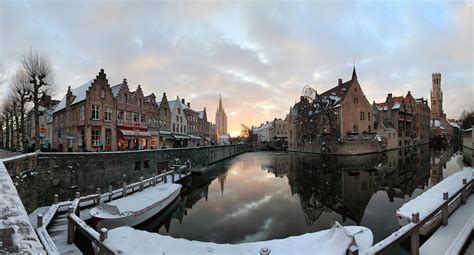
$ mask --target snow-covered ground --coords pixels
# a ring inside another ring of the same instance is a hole
[[[13,253],[36,254],[45,254],[43,247],[30,222],[28,216],[15,187],[2,161],[0,159],[0,241],[0,253]]]
[[[126,254],[165,254],[169,255],[174,254],[224,254],[228,255],[237,254],[241,255],[248,254],[254,255],[259,254],[260,249],[265,247],[270,249],[272,254],[306,254],[310,255],[321,254],[345,254],[352,241],[354,235],[359,252],[371,247],[373,240],[373,234],[368,228],[356,226],[343,227],[337,221],[331,229],[321,231],[283,239],[237,244],[219,244],[208,242],[202,242],[170,237],[144,231],[136,230],[129,227],[122,227],[114,229],[108,232],[108,238],[104,243],[119,253]]]

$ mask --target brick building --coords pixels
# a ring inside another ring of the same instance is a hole
[[[112,89],[113,94],[116,100],[117,116],[117,134],[118,150],[128,150],[149,149],[151,145],[151,135],[148,129],[147,123],[148,111],[147,107],[145,107],[145,102],[143,92],[140,85],[138,85],[136,91],[130,91],[126,78],[122,83],[114,86]]]
[[[159,139],[159,107],[157,103],[155,94],[153,93],[149,95],[144,97],[144,108],[147,109],[147,126],[151,137],[150,142],[150,149],[153,149],[160,148]]]
[[[159,142],[160,148],[165,148],[172,147],[174,139],[171,132],[171,112],[167,98],[166,93],[163,93],[161,100],[157,103],[159,111]]]
[[[191,108],[190,102],[186,103],[184,98],[183,97],[182,102],[184,105],[184,112],[186,117],[187,123],[187,129],[188,133],[187,133],[190,139],[189,140],[188,146],[194,146],[201,145],[201,138],[199,135],[198,130],[199,120],[198,122],[199,117],[199,113]]]
[[[186,107],[184,100],[180,100],[178,95],[176,100],[168,101],[171,114],[171,131],[175,140],[173,142],[173,147],[187,147],[190,138],[186,134],[188,133],[187,126],[187,121],[186,116],[184,110]]]
[[[207,112],[205,106],[203,110],[204,111],[198,111],[198,134],[201,138],[201,144],[204,145],[209,145],[211,141],[210,126],[210,124],[207,119]]]
[[[116,119],[115,117],[116,109],[115,99],[103,69],[102,68],[96,78],[74,89],[69,88],[66,94],[58,104],[53,113],[53,127],[54,131],[53,138],[53,147],[58,149],[58,151],[97,151],[102,150],[109,151],[113,151],[117,149]]]
[[[372,107],[368,101],[358,81],[356,71],[354,66],[351,80],[344,82],[338,78],[338,85],[319,95],[314,91],[314,98],[307,96],[301,96],[300,101],[290,108],[289,116],[287,117],[289,148],[302,148],[305,144],[318,143],[323,143],[326,141],[348,141],[368,139],[367,136],[372,134],[374,130],[374,124]]]

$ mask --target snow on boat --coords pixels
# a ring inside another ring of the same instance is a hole
[[[410,223],[413,213],[419,213],[420,221],[426,217],[439,206],[444,202],[442,198],[444,192],[448,192],[449,198],[463,187],[462,183],[462,179],[467,179],[468,183],[472,178],[474,173],[472,168],[464,168],[462,171],[455,173],[429,189],[419,196],[403,205],[402,207],[397,210],[396,214],[399,225],[402,227]],[[432,218],[423,225],[420,229],[420,235],[428,235],[442,223],[441,211]],[[461,203],[461,194],[451,200],[448,205],[448,215],[452,214],[457,209]]]
[[[98,229],[104,228],[111,229],[123,226],[134,226],[143,222],[157,214],[165,208],[179,196],[181,188],[181,184],[167,183],[163,183],[154,187],[150,187],[140,192],[137,192],[125,197],[106,203],[99,204],[98,206],[91,209],[90,213],[93,218],[93,225]]]
[[[324,255],[329,254],[336,254],[345,255],[349,247],[355,243],[361,255],[364,251],[371,247],[373,243],[373,234],[369,228],[358,226],[343,226],[336,222],[331,229],[295,236],[279,239],[236,244],[219,244],[211,242],[203,242],[171,237],[127,227],[123,227],[112,230],[108,232],[108,238],[103,242],[117,253],[126,254],[162,254],[171,255],[175,254],[179,255],[183,254],[204,255],[214,254],[237,255],[251,255],[260,254],[259,250],[265,247],[270,249],[272,254]]]

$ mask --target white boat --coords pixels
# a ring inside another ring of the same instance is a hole
[[[91,209],[90,213],[92,217],[92,221],[97,230],[104,228],[111,229],[123,226],[135,226],[143,222],[157,214],[165,208],[179,196],[181,188],[181,184],[167,183],[163,183],[155,186],[147,188],[142,191],[133,193],[128,196],[106,203],[99,204],[98,206]]]

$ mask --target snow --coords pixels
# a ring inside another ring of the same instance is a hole
[[[395,102],[395,103],[392,107],[392,109],[399,109],[401,105],[401,103],[399,102]]]
[[[86,93],[93,82],[95,80],[91,80],[76,88],[71,90],[73,96],[75,97],[71,105],[73,105],[82,101],[86,99]],[[64,109],[65,109],[66,105],[66,96],[64,96],[54,110],[54,114],[55,113]]]
[[[420,222],[437,208],[444,203],[443,196],[444,191],[449,193],[449,198],[463,187],[462,181],[465,177],[468,183],[472,178],[474,169],[466,166],[463,170],[452,175],[442,181],[414,199],[406,203],[400,208],[397,211],[397,215],[407,218],[411,220],[412,214],[419,212],[419,216]]]
[[[460,251],[465,243],[469,238],[469,236],[474,228],[474,196],[470,196],[467,200],[466,204],[459,207],[449,218],[448,225],[446,226],[442,226],[420,247],[420,254],[460,254]]]
[[[354,235],[359,251],[367,249],[372,245],[373,239],[372,233],[368,228],[356,226],[343,227],[337,221],[331,229],[321,231],[283,239],[237,244],[219,244],[208,242],[202,242],[170,237],[144,231],[136,230],[129,227],[121,227],[109,231],[105,244],[119,253],[126,254],[204,254],[225,254],[229,255],[236,254],[259,254],[259,250],[265,247],[270,249],[272,254],[309,254],[313,255],[318,254],[345,254],[352,241]]]
[[[0,253],[24,253],[45,254],[44,249],[30,222],[27,214],[20,198],[9,174],[2,161],[0,161],[0,216],[0,232],[1,236],[0,243]]]
[[[127,213],[139,211],[167,198],[170,195],[181,188],[181,184],[164,183],[160,183],[154,187],[150,187],[140,192],[135,192],[133,195],[124,197],[107,203],[107,204],[112,206],[116,206],[119,211],[119,215],[112,214],[95,208],[91,209],[91,215],[93,216],[98,212],[102,217],[113,218],[120,217],[120,215],[126,215]]]

